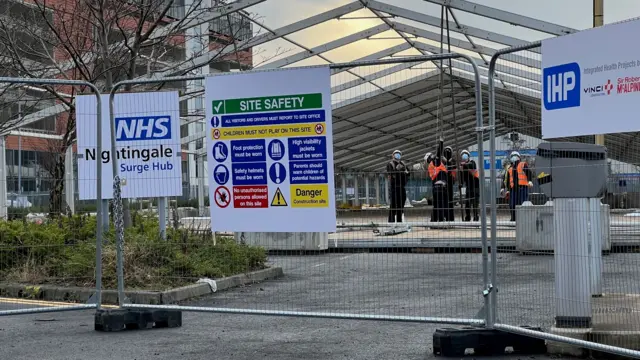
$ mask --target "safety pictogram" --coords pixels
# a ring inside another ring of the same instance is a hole
[[[213,129],[212,133],[212,137],[215,139],[219,139],[220,137],[220,133],[219,129]]]
[[[225,165],[219,164],[214,170],[214,178],[216,182],[220,185],[224,185],[228,182],[229,178],[229,171]]]
[[[278,187],[271,202],[271,206],[273,207],[277,207],[288,206],[288,205],[285,198],[280,189]]]
[[[213,145],[212,153],[215,160],[219,162],[224,162],[227,158],[229,153],[227,145],[223,142],[218,142]]]
[[[215,190],[214,197],[216,205],[221,208],[226,208],[230,203],[231,198],[229,190],[224,186],[220,186]]]
[[[322,134],[324,130],[324,125],[322,124],[317,124],[315,127],[315,132],[318,134]]]

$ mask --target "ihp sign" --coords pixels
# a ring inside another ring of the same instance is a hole
[[[542,119],[542,137],[546,139],[576,136],[640,131],[640,122],[633,116],[637,111],[637,105],[640,100],[640,47],[635,46],[637,34],[640,33],[640,19],[581,31],[573,34],[542,40],[542,92],[541,97]]]
[[[108,199],[113,197],[113,183],[112,160],[114,156],[118,159],[118,172],[124,182],[122,189],[122,198],[161,197],[182,195],[182,183],[179,105],[179,97],[177,92],[155,92],[151,93],[139,93],[117,94],[114,100],[114,117],[116,137],[116,153],[112,154],[110,150],[111,139],[108,95],[102,95],[103,108],[102,121],[102,154],[96,154],[97,133],[95,96],[89,95],[76,97],[76,117],[78,144],[78,182],[80,200],[96,199],[96,161],[100,161],[102,165],[103,182],[102,191],[103,198]]]
[[[580,77],[580,66],[576,62],[550,67],[543,70],[543,78],[544,106],[546,110],[553,110],[580,106],[580,89],[581,84]]]

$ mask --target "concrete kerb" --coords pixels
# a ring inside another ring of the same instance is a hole
[[[211,294],[215,292],[278,278],[284,275],[282,267],[272,267],[244,274],[240,274],[207,282],[203,282],[163,291],[127,291],[126,295],[132,303],[138,304],[157,305],[175,304],[175,303]],[[0,297],[20,298],[49,301],[76,302],[80,303],[87,302],[94,293],[96,289],[77,287],[61,287],[49,285],[32,285],[0,283]],[[117,290],[102,290],[102,305],[114,305],[118,304]]]

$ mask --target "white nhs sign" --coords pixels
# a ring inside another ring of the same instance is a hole
[[[545,68],[543,71],[543,102],[546,110],[553,110],[580,106],[580,67],[576,62]]]

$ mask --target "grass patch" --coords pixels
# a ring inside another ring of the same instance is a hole
[[[133,226],[125,231],[124,262],[125,286],[127,290],[138,289],[161,290],[193,283],[203,277],[214,279],[266,268],[267,255],[264,249],[236,243],[232,238],[217,237],[215,246],[211,233],[198,233],[180,229],[168,229],[166,241],[158,236],[158,220],[134,215]],[[63,217],[40,224],[31,223],[22,220],[0,221],[0,280],[10,283],[90,287],[95,286],[96,248],[96,218],[76,214],[70,217]],[[114,232],[112,227],[104,236],[103,247],[103,289],[116,289],[116,252]]]

